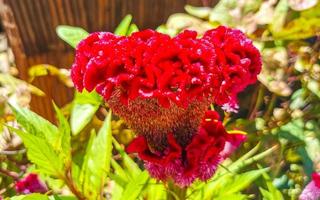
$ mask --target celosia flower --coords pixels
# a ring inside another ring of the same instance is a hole
[[[198,38],[196,31],[185,31],[172,38],[167,35],[151,30],[147,30],[134,33],[130,36],[116,36],[111,33],[101,32],[93,33],[78,44],[76,51],[76,58],[72,67],[71,76],[76,88],[80,91],[84,88],[89,91],[95,90],[102,95],[114,113],[124,118],[130,127],[140,134],[144,135],[153,148],[163,149],[166,144],[166,134],[171,132],[175,135],[184,135],[183,144],[188,143],[193,133],[195,133],[208,106],[212,103],[234,110],[237,106],[236,95],[249,84],[253,83],[261,68],[260,54],[249,39],[240,31],[224,27],[220,27],[205,33],[203,37]]]
[[[35,174],[31,173],[22,179],[18,181],[15,183],[15,187],[17,192],[22,194],[39,193],[46,193],[48,190],[46,186],[39,178],[37,174]]]
[[[313,173],[312,176],[312,180],[305,188],[301,194],[299,198],[299,200],[316,200],[320,199],[320,173]]]
[[[224,27],[219,27],[205,33],[203,37],[198,37],[196,31],[185,31],[172,38],[167,35],[151,30],[147,30],[134,33],[130,36],[118,36],[104,32],[93,33],[78,44],[76,51],[76,56],[71,73],[71,77],[78,91],[85,89],[89,91],[95,90],[101,95],[112,110],[126,121],[131,128],[139,135],[128,148],[129,152],[137,152],[152,176],[162,180],[172,179],[182,187],[191,184],[195,179],[206,180],[212,176],[218,164],[240,145],[245,137],[241,134],[228,134],[220,122],[215,112],[205,112],[211,103],[219,105],[231,111],[237,108],[237,94],[250,84],[255,83],[257,74],[261,71],[261,60],[259,52],[253,45],[251,41],[240,31]]]
[[[127,152],[132,153],[138,153],[138,156],[145,162],[145,166],[153,177],[165,181],[172,178],[178,186],[189,186],[195,179],[208,180],[214,173],[218,164],[226,158],[245,140],[246,136],[239,132],[231,134],[227,133],[222,124],[218,119],[217,113],[213,111],[208,111],[201,124],[199,130],[195,133],[190,142],[190,143],[185,146],[180,145],[172,133],[167,134],[168,144],[164,151],[157,151],[155,152],[150,149],[144,136],[137,137],[127,148]]]

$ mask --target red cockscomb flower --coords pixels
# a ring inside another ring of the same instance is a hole
[[[216,103],[220,105],[224,104],[228,104],[232,107],[235,107],[237,100],[237,94],[250,84],[255,83],[257,79],[257,76],[260,72],[262,63],[260,54],[258,50],[252,45],[252,41],[247,38],[241,31],[236,29],[232,29],[222,26],[208,31],[204,34],[203,38],[209,40],[215,47],[216,52],[217,56],[216,63],[222,72],[223,80],[219,93],[215,100]]]
[[[15,183],[15,187],[17,192],[22,194],[39,193],[46,193],[48,190],[46,186],[39,178],[37,174],[35,174],[31,173],[22,179],[18,181]]]
[[[166,148],[167,142],[167,133],[172,133],[176,138],[179,134],[179,144],[184,146],[190,142],[193,134],[197,132],[200,123],[205,111],[211,103],[219,104],[232,111],[237,105],[236,95],[244,88],[255,81],[261,67],[260,55],[258,51],[246,37],[240,31],[224,27],[220,27],[206,32],[203,37],[198,38],[196,31],[185,31],[172,38],[167,35],[151,30],[147,30],[134,33],[130,36],[118,36],[105,32],[93,33],[78,44],[76,51],[76,56],[71,73],[71,77],[76,87],[80,91],[84,89],[91,91],[95,89],[106,101],[114,113],[125,119],[129,126],[139,134],[145,136],[148,143],[154,150],[162,150]]]
[[[92,34],[87,38],[80,42],[76,50],[76,58],[72,68],[72,79],[76,87],[80,91],[84,88],[91,92],[95,88],[107,101],[117,90],[120,94],[121,103],[127,104],[129,100],[133,100],[138,97],[157,99],[161,106],[168,107],[173,103],[185,107],[195,99],[209,98],[211,102],[220,103],[228,103],[234,99],[237,93],[241,91],[248,85],[256,81],[256,77],[261,68],[260,54],[249,39],[247,39],[241,31],[224,27],[220,27],[206,32],[202,38],[197,38],[197,33],[193,31],[185,31],[172,38],[167,35],[151,30],[137,32],[127,37],[114,35],[110,33],[101,32]]]
[[[207,111],[198,131],[193,136],[189,144],[182,147],[172,133],[167,134],[168,144],[164,151],[153,151],[149,147],[146,140],[142,135],[138,137],[128,146],[127,151],[130,153],[138,153],[138,156],[145,162],[145,166],[153,177],[165,181],[169,179],[174,179],[175,183],[182,187],[190,185],[195,179],[208,180],[214,173],[218,164],[226,158],[245,140],[246,136],[240,133],[236,134],[228,134],[219,120],[218,122],[218,114],[213,111]]]
[[[320,199],[320,173],[313,173],[311,182],[307,185],[301,194],[299,198],[299,200],[316,200]]]

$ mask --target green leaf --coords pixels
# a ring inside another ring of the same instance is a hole
[[[165,184],[160,183],[153,179],[151,179],[148,184],[146,190],[147,190],[147,194],[146,199],[151,200],[166,199],[166,189],[164,185]]]
[[[58,143],[53,146],[60,147],[61,147],[61,153],[63,154],[67,165],[71,164],[71,132],[69,124],[67,120],[64,116],[59,108],[53,103],[56,114],[59,124],[59,136],[57,142]]]
[[[56,27],[56,32],[59,37],[67,43],[74,48],[76,47],[78,43],[89,35],[89,33],[83,29],[79,27],[76,27],[64,25],[60,25]]]
[[[121,200],[136,200],[139,196],[144,188],[147,184],[149,179],[149,175],[147,171],[142,171],[138,176],[128,183],[125,189],[121,198]]]
[[[141,171],[139,167],[128,155],[122,148],[120,144],[113,138],[113,144],[115,148],[119,153],[121,156],[123,160],[124,166],[128,171],[131,177],[133,177],[133,178],[141,174]]]
[[[87,191],[90,187],[89,182],[90,184],[90,175],[91,174],[87,173],[88,166],[88,162],[90,154],[90,152],[92,148],[93,142],[96,136],[95,130],[93,129],[92,129],[90,137],[87,145],[86,152],[84,156],[84,160],[83,161],[79,178],[79,183],[81,186],[83,191]]]
[[[77,198],[73,196],[63,196],[53,195],[55,196],[50,196],[49,199],[52,200],[77,200]]]
[[[224,184],[220,189],[219,187],[219,194],[225,195],[229,195],[237,193],[245,189],[254,181],[258,178],[264,173],[269,170],[269,168],[266,168],[262,169],[254,170],[237,175],[229,175],[230,178],[228,179],[229,181]],[[228,177],[223,177],[220,179],[225,179]]]
[[[262,189],[264,188],[259,188],[261,192],[264,197],[263,199],[266,200],[273,200],[275,199],[279,200],[283,200],[284,198],[279,190],[274,186],[270,177],[265,171],[263,174],[262,172],[262,177],[263,177],[266,183],[268,190],[269,191]],[[261,168],[260,166],[259,168]]]
[[[57,177],[63,177],[63,170],[64,166],[63,161],[48,142],[44,139],[40,137],[30,134],[24,132],[18,129],[16,129],[12,127],[7,127],[10,129],[20,136],[27,150],[27,155],[30,161],[36,165],[38,166],[39,170],[49,175],[51,175]]]
[[[284,27],[280,30],[274,31],[272,32],[273,36],[276,39],[289,40],[295,40],[308,38],[316,35],[320,28],[320,23],[319,25],[320,18],[309,18],[311,19],[301,17],[291,21]]]
[[[48,196],[41,194],[34,193],[34,194],[25,195],[21,195],[9,198],[11,199],[9,200],[49,200]]]
[[[103,125],[99,131],[97,136],[93,139],[91,147],[86,158],[87,162],[85,165],[86,169],[84,169],[86,174],[89,178],[84,180],[86,182],[83,184],[87,185],[89,190],[84,192],[88,195],[94,199],[102,194],[106,180],[106,178],[110,170],[110,162],[112,154],[112,142],[111,119],[112,116],[110,111],[109,113],[103,124]]]
[[[243,194],[238,193],[236,194],[222,195],[218,197],[214,198],[214,200],[246,200],[250,198],[248,196]]]
[[[270,30],[274,33],[279,32],[283,27],[285,23],[286,18],[289,6],[287,0],[280,0],[275,9],[272,22],[270,25]]]
[[[311,80],[308,80],[307,87],[310,91],[314,93],[319,99],[320,97],[320,85],[319,81],[313,79],[309,79]],[[320,17],[319,20],[318,22],[320,22]],[[320,24],[319,27],[320,29]]]
[[[135,32],[139,31],[139,30],[136,24],[131,24],[127,33],[128,36]]]
[[[70,120],[71,128],[73,134],[76,135],[80,133],[84,128],[92,119],[96,112],[99,108],[101,103],[102,103],[102,99],[101,96],[94,91],[90,92],[90,93],[84,90],[81,93],[77,92],[75,93],[75,97],[72,108]]]
[[[208,18],[211,10],[213,8],[207,7],[196,7],[189,5],[187,5],[183,8],[185,9],[188,14],[189,12],[189,14],[199,18]]]
[[[114,173],[118,175],[122,179],[127,182],[129,181],[131,177],[127,173],[114,159],[111,159],[111,165],[114,170]]]
[[[123,36],[127,35],[128,29],[129,31],[130,24],[132,20],[132,15],[126,15],[122,20],[115,30],[114,33],[117,35],[119,35]]]
[[[58,128],[45,119],[33,112],[26,108],[19,107],[18,105],[11,105],[11,108],[18,122],[28,133],[39,137],[44,138],[51,144],[56,144],[57,141],[59,137],[59,132]]]
[[[231,26],[234,25],[234,18],[231,16],[230,11],[235,8],[236,8],[237,4],[237,1],[235,0],[221,0],[212,10],[210,13],[209,17],[209,21],[212,22],[219,22],[220,24],[227,25]]]

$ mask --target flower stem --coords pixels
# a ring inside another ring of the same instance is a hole
[[[174,184],[174,182],[170,181],[168,183],[168,189],[169,191],[167,195],[167,200],[185,200],[186,198],[186,192],[187,188],[182,188]]]

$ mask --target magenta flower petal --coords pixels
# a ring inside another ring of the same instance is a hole
[[[45,193],[48,191],[47,187],[39,178],[37,174],[35,174],[31,173],[22,179],[16,182],[15,184],[15,188],[17,192],[22,194],[39,193]]]

